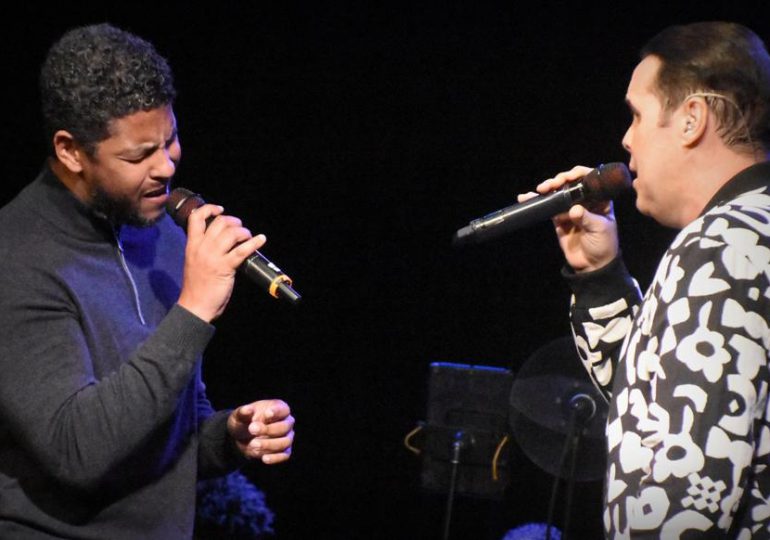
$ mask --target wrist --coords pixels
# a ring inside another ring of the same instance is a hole
[[[177,301],[177,304],[206,323],[210,323],[216,318],[217,313],[201,302],[197,302],[188,296],[183,291]]]
[[[599,271],[612,263],[618,258],[618,254],[616,253],[608,257],[598,260],[589,262],[583,266],[577,267],[569,266],[575,274],[585,274]]]
[[[638,287],[628,271],[620,254],[602,267],[594,271],[576,272],[572,268],[565,266],[562,270],[562,274],[575,297],[577,304],[590,306],[607,304],[627,295],[638,296]]]

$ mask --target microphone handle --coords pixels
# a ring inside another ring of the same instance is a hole
[[[547,220],[560,213],[567,211],[570,207],[584,198],[585,194],[583,182],[576,182],[550,194],[535,197],[524,202],[507,207],[471,221],[469,225],[457,231],[456,240],[470,240],[469,236],[473,235],[476,240],[487,239],[538,223]]]
[[[292,282],[291,278],[282,272],[278,267],[259,252],[255,251],[253,255],[249,256],[240,267],[240,271],[247,275],[254,281],[261,284],[267,284],[268,293],[275,298],[284,298],[295,304],[302,298],[291,286]]]
[[[256,251],[244,261],[239,268],[240,271],[251,279],[256,283],[266,288],[268,293],[275,298],[280,298],[288,300],[295,305],[302,297],[291,287],[292,283],[292,279],[273,263],[258,251]],[[206,225],[207,227],[216,219],[214,215],[206,219]]]
[[[258,284],[266,288],[268,293],[273,297],[286,299],[295,304],[302,298],[291,286],[293,281],[274,264],[257,250],[240,265],[239,270]],[[167,203],[167,212],[172,218],[183,230],[187,230],[187,221],[191,213],[197,208],[206,203],[201,196],[189,190],[180,187],[175,189],[171,194]],[[206,228],[215,220],[215,216],[211,216],[206,219]]]

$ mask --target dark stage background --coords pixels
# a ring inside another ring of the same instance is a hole
[[[763,2],[731,2],[728,7],[705,9],[702,2],[630,5],[556,2],[456,2],[374,3],[352,2],[238,2],[192,6],[128,3],[121,7],[71,5],[42,9],[28,3],[16,5],[21,15],[5,18],[0,40],[4,58],[2,146],[6,165],[2,203],[33,178],[41,164],[46,146],[39,136],[36,73],[49,45],[69,26],[109,20],[154,42],[174,67],[179,95],[176,107],[184,155],[176,183],[199,192],[269,238],[263,252],[292,276],[304,300],[296,309],[273,300],[247,282],[239,282],[207,356],[206,377],[214,405],[227,408],[256,398],[280,396],[292,405],[297,420],[295,452],[290,463],[276,468],[250,466],[246,473],[266,492],[280,538],[429,538],[440,536],[445,498],[420,490],[420,461],[401,444],[404,436],[426,413],[428,365],[436,361],[481,364],[518,370],[538,348],[568,333],[567,291],[558,274],[563,261],[548,222],[492,243],[460,250],[451,248],[451,235],[470,220],[514,202],[516,194],[573,165],[628,160],[619,143],[630,118],[622,99],[641,44],[668,24],[708,19],[732,19],[749,25],[769,40],[770,20]],[[500,538],[506,529],[530,521],[544,521],[552,479],[514,449],[512,481],[504,501],[492,502],[462,497],[455,503],[455,537]],[[628,265],[645,287],[671,234],[635,212],[632,196],[618,202],[617,212]],[[573,521],[580,538],[599,535],[600,487],[591,481],[578,487]]]

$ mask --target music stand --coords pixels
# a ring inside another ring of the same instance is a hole
[[[444,525],[444,539],[448,539],[455,494],[500,500],[509,481],[508,454],[506,444],[509,440],[508,403],[513,377],[509,369],[488,366],[437,362],[430,364],[428,388],[427,419],[421,426],[424,433],[424,444],[420,453],[422,457],[421,484],[424,489],[448,494]]]

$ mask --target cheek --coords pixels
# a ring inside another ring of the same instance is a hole
[[[139,164],[124,163],[114,169],[111,173],[109,181],[110,181],[113,191],[120,194],[130,196],[141,192],[142,187],[148,175],[148,171],[146,166]]]
[[[169,155],[172,160],[176,163],[180,161],[182,153],[181,147],[179,143],[175,143],[169,150]]]
[[[181,158],[181,145],[177,142],[168,147],[166,151],[166,158],[170,161],[176,166],[179,162]]]
[[[633,153],[636,164],[638,174],[651,174],[654,170],[659,168],[661,164],[660,162],[665,159],[661,151],[661,147],[657,139],[649,133],[638,133],[636,139],[636,145],[633,150]]]

